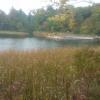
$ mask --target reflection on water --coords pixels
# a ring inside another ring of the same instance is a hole
[[[62,41],[48,40],[43,38],[39,38],[33,37],[35,38],[1,38],[0,41],[0,49],[1,51],[6,50],[12,49],[15,50],[29,50],[33,49],[48,48],[60,47],[67,46],[80,46],[87,45],[91,45],[98,44],[96,43],[92,40],[68,40]]]

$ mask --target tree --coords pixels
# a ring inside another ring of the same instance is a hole
[[[48,23],[49,31],[66,31],[67,28],[66,17],[65,15],[56,15],[52,17],[49,17],[48,19]]]
[[[88,34],[86,33],[90,34],[92,33],[95,34],[100,35],[100,7],[98,6],[93,6],[92,8],[92,12],[91,16],[86,19],[85,20],[82,24],[81,27],[81,32]]]
[[[76,21],[80,24],[81,23],[86,19],[91,16],[92,13],[91,8],[92,7],[87,7],[81,8],[83,7],[79,7],[75,9],[75,17]]]

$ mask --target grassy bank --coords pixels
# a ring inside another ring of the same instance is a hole
[[[22,32],[10,31],[0,31],[0,37],[25,37],[29,36],[29,33]]]
[[[99,100],[100,98],[100,48],[60,48],[60,49],[40,50],[36,51],[24,52],[9,51],[7,52],[0,52],[0,100]]]

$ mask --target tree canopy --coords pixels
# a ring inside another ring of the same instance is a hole
[[[100,35],[100,4],[95,4],[91,6],[85,7],[79,7],[75,8],[74,6],[69,5],[65,5],[68,0],[59,0],[60,6],[57,8],[55,8],[51,5],[49,5],[46,9],[42,8],[40,9],[29,11],[31,12],[27,15],[21,10],[17,10],[13,8],[11,10],[9,14],[8,15],[4,13],[4,12],[0,10],[0,30],[20,31],[32,33],[34,31],[39,31],[56,32],[66,32],[67,35],[67,31],[74,32],[72,33],[79,34],[93,34]]]

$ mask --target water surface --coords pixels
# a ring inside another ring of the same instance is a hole
[[[0,51],[8,50],[12,49],[10,50],[28,50],[46,48],[53,48],[58,47],[73,46],[79,46],[90,45],[88,46],[94,45],[99,45],[100,43],[98,44],[94,41],[92,40],[90,40],[86,39],[88,40],[83,40],[80,39],[78,40],[79,39],[75,40],[68,39],[63,41],[51,40],[43,38],[40,38],[35,37],[31,38],[0,38]]]

